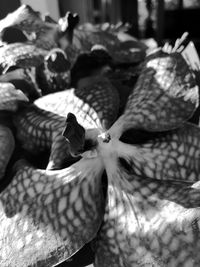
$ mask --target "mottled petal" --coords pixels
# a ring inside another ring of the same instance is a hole
[[[0,75],[0,82],[5,83],[11,82],[11,83],[15,84],[16,87],[20,86],[20,88],[27,97],[32,102],[39,97],[41,97],[41,90],[38,86],[35,77],[35,71],[34,67],[30,68],[18,68],[12,71],[7,72],[4,74]]]
[[[165,133],[145,133],[146,135],[144,139],[140,144],[134,143],[137,140],[134,136],[134,129],[133,131],[123,135],[121,140],[127,143],[118,142],[113,146],[117,148],[119,159],[118,165],[119,163],[123,169],[131,173],[139,175],[143,175],[146,177],[160,179],[179,179],[187,181],[196,181],[200,179],[200,166],[199,162],[200,156],[200,128],[190,123],[185,123],[182,127]]]
[[[196,186],[191,183],[178,180],[173,180],[163,181],[130,174],[124,171],[117,162],[117,154],[109,148],[109,150],[102,148],[107,156],[105,160],[106,170],[108,177],[108,188],[106,208],[104,216],[104,222],[97,238],[96,251],[95,267],[102,267],[107,266],[114,267],[137,266],[198,266],[200,263],[200,257],[198,252],[200,248],[199,236],[199,216],[200,194],[199,185]]]
[[[39,155],[39,153],[49,150],[51,150],[50,155],[50,161],[52,161],[48,167],[48,170],[53,165],[55,170],[55,168],[60,168],[65,161],[69,154],[68,145],[65,140],[62,134],[65,124],[65,118],[61,117],[58,115],[41,109],[34,105],[30,104],[21,109],[14,114],[14,123],[16,127],[17,137],[22,147],[34,155]]]
[[[18,162],[17,171],[11,183],[0,195],[0,252],[0,266],[51,266],[67,259],[87,243],[93,239],[99,229],[102,220],[104,208],[104,202],[101,187],[102,163],[97,159],[92,160],[82,160],[66,169],[55,171],[47,171],[33,168],[26,164]]]
[[[12,83],[6,82],[0,82],[0,110],[3,111],[16,111],[18,107],[19,102],[28,102],[29,100],[21,90],[15,88],[15,87]]]
[[[1,46],[0,49],[0,70],[4,75],[9,68],[14,66],[17,67],[28,68],[32,67],[36,67],[42,64],[44,60],[44,58],[47,54],[49,52],[32,44],[20,43],[12,43],[14,44],[9,44]]]
[[[101,122],[104,118],[106,113],[104,112],[100,113],[98,102],[93,103],[94,107],[90,106],[91,98],[96,100],[95,95],[96,95],[95,91],[90,94],[81,93],[77,94],[75,89],[70,89],[64,91],[51,94],[42,97],[36,100],[34,104],[40,108],[45,110],[50,111],[66,118],[68,113],[70,112],[76,115],[77,121],[81,125],[86,129],[97,128],[102,128],[102,124]],[[95,107],[97,107],[97,111],[96,112]],[[107,101],[105,105],[106,107]],[[109,113],[107,116],[109,117]],[[94,97],[93,94],[91,94],[94,93]],[[99,106],[102,107],[102,105]]]
[[[91,101],[91,96],[85,96],[87,101],[75,95],[75,89],[71,89],[42,97],[34,102],[34,105],[29,105],[15,114],[14,121],[17,131],[17,137],[23,147],[23,148],[36,155],[51,148],[50,160],[54,162],[49,162],[48,169],[53,168],[60,168],[69,154],[69,147],[62,134],[65,127],[65,120],[69,112],[76,114],[77,122],[87,130],[95,128],[100,130],[102,129],[103,119],[109,118],[109,113],[106,118],[106,113],[99,114],[87,102]],[[91,137],[87,135],[87,139],[91,139]],[[103,109],[102,105],[99,106]],[[97,107],[98,109],[98,102]]]
[[[198,87],[196,84],[195,78],[189,67],[181,54],[176,52],[171,54],[164,53],[161,50],[148,56],[144,63],[142,71],[133,90],[128,99],[124,113],[117,121],[112,128],[113,135],[119,136],[126,130],[133,127],[150,131],[164,131],[179,127],[182,123],[190,118],[193,114],[198,104]]]
[[[14,151],[15,145],[15,140],[13,135],[11,131],[8,127],[1,125],[0,126],[0,181],[3,179],[5,174],[6,168],[11,157]]]
[[[99,118],[104,129],[109,129],[110,127],[116,119],[119,111],[119,102],[120,102],[118,93],[116,89],[108,79],[102,76],[100,76],[91,83],[83,88],[74,91],[75,95],[86,103],[92,108],[93,108],[98,115]]]

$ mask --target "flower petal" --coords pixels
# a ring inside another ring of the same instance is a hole
[[[116,89],[108,79],[102,76],[99,76],[91,83],[85,86],[85,88],[80,88],[79,90],[75,90],[74,92],[77,97],[82,100],[90,106],[97,114],[101,122],[102,127],[105,129],[109,129],[112,124],[116,119],[118,114],[119,108],[119,97],[118,93]]]
[[[116,118],[118,113],[119,107],[119,98],[118,94],[116,90],[112,84],[106,79],[101,78],[101,79],[87,87],[79,90],[75,89],[71,89],[41,97],[34,102],[39,108],[47,110],[60,115],[66,117],[69,112],[74,113],[76,116],[79,124],[80,124],[86,129],[97,128],[101,128],[105,125],[106,128],[109,128]]]
[[[200,194],[199,185],[195,186],[192,183],[175,180],[164,181],[129,174],[121,169],[117,162],[117,157],[110,156],[110,162],[106,164],[106,169],[108,176],[108,188],[106,208],[103,225],[97,239],[96,250],[95,267],[100,267],[108,266],[113,267],[136,266],[198,266],[200,263],[198,233],[199,235],[199,216]]]
[[[83,159],[68,168],[57,171],[47,171],[33,168],[27,165],[19,164],[16,168],[18,169],[11,183],[0,195],[0,223],[1,227],[0,236],[0,265],[3,266],[51,266],[65,260],[94,238],[99,228],[102,221],[104,209],[104,202],[101,185],[101,177],[103,170],[101,162],[97,159],[93,159],[89,160]]]
[[[86,102],[82,99],[75,95],[75,89],[68,89],[70,90],[66,90],[59,92],[49,94],[38,99],[34,102],[35,105],[40,108],[51,112],[57,114],[66,118],[68,113],[70,112],[75,114],[77,118],[79,124],[81,124],[85,129],[92,128],[96,128],[101,126],[101,122],[96,111]],[[90,96],[88,96],[89,100]]]
[[[144,129],[150,131],[164,131],[179,127],[180,125],[191,117],[196,109],[198,104],[198,87],[196,84],[195,78],[189,67],[181,54],[176,52],[171,54],[164,53],[160,50],[146,57],[142,71],[132,92],[129,97],[124,113],[113,126],[112,128],[113,135],[119,136],[126,130],[130,128],[135,128]]]
[[[130,173],[141,175],[151,178],[162,179],[179,179],[187,181],[195,181],[199,180],[200,167],[199,163],[200,151],[200,128],[190,123],[185,123],[182,127],[165,133],[145,133],[146,137],[143,137],[143,142],[137,144],[133,131],[128,132],[122,136],[121,141],[127,142],[127,144],[119,142],[113,146],[118,150],[119,163],[124,169]],[[141,139],[142,134],[140,134]]]
[[[10,44],[4,45],[0,47],[0,67],[1,73],[5,74],[10,67],[20,67],[25,68],[36,67],[42,64],[44,60],[44,59],[48,52],[45,50],[35,46],[36,45],[24,43],[12,43]]]
[[[2,181],[1,180],[3,180],[6,170],[8,164],[14,151],[15,147],[15,140],[12,132],[9,127],[3,126],[5,125],[0,125],[0,145],[1,151],[0,156],[0,185],[2,185]]]

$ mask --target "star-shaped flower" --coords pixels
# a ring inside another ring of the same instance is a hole
[[[34,168],[24,161],[20,161],[13,167],[13,180],[0,196],[0,223],[1,227],[0,236],[0,260],[1,266],[21,266],[40,265],[52,266],[67,259],[89,242],[93,240],[95,244],[95,266],[156,266],[196,266],[200,264],[198,235],[199,231],[199,207],[200,199],[199,178],[200,132],[198,127],[187,122],[197,107],[198,89],[192,72],[181,54],[176,52],[169,54],[160,50],[148,56],[144,62],[142,71],[136,85],[128,99],[124,112],[109,129],[101,130],[98,134],[93,136],[96,145],[83,153],[81,159],[67,168],[60,170],[43,170]],[[86,139],[91,137],[86,131]]]

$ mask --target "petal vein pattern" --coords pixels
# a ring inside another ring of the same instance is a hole
[[[193,72],[192,72],[181,54],[177,53],[167,54],[160,50],[152,54],[147,57],[142,66],[142,70],[137,82],[130,95],[127,102],[124,113],[115,123],[111,128],[112,134],[119,137],[126,129],[135,128],[144,129],[150,131],[164,131],[173,129],[178,127],[192,116],[198,105],[198,89]]]
[[[200,198],[199,181],[195,184],[187,181],[173,180],[161,180],[149,178],[125,172],[118,162],[118,157],[117,150],[122,151],[122,146],[115,145],[115,151],[110,152],[105,162],[105,166],[108,177],[108,185],[107,198],[103,224],[97,239],[95,265],[95,267],[110,266],[114,267],[141,266],[186,266],[198,266],[200,263],[200,258],[198,253],[200,246],[198,241],[199,229],[199,204]],[[125,152],[128,147],[124,147]]]
[[[0,234],[0,249],[1,253],[0,260],[0,265],[4,267],[8,266],[12,267],[19,266],[51,266],[65,260],[94,238],[99,228],[102,221],[104,209],[104,201],[101,188],[101,176],[103,171],[102,162],[98,159],[83,159],[66,169],[55,171],[48,171],[35,169],[26,164],[20,162],[16,168],[18,169],[12,182],[0,195],[0,223],[2,228]]]
[[[135,174],[150,178],[161,179],[180,179],[184,181],[195,181],[199,180],[200,167],[199,163],[200,153],[200,138],[199,140],[200,132],[199,127],[189,123],[185,123],[183,126],[177,129],[163,133],[152,134],[152,140],[148,133],[148,140],[140,144],[127,144],[119,142],[113,146],[118,148],[118,160],[120,165],[130,174]],[[134,140],[134,133],[130,131],[130,139]]]

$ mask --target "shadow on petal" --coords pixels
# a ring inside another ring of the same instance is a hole
[[[0,194],[0,223],[1,227],[0,240],[0,248],[1,252],[0,261],[0,266],[28,266],[32,265],[37,266],[51,266],[67,259],[89,242],[94,238],[102,222],[104,210],[104,199],[102,189],[101,179],[103,168],[100,159],[93,159],[87,160],[83,159],[68,168],[56,171],[50,171],[35,169],[26,163],[20,161],[15,165],[16,173],[12,181],[6,189]]]
[[[200,196],[199,183],[195,184],[179,180],[160,180],[129,174],[123,170],[117,161],[117,157],[110,157],[110,162],[106,164],[106,169],[108,176],[108,191],[104,221],[98,236],[96,250],[95,267],[100,267],[109,266],[113,267],[136,266],[143,266],[147,265],[156,266],[191,266],[191,262],[195,266],[200,265],[200,257],[198,252],[200,248],[199,235],[199,218]]]

